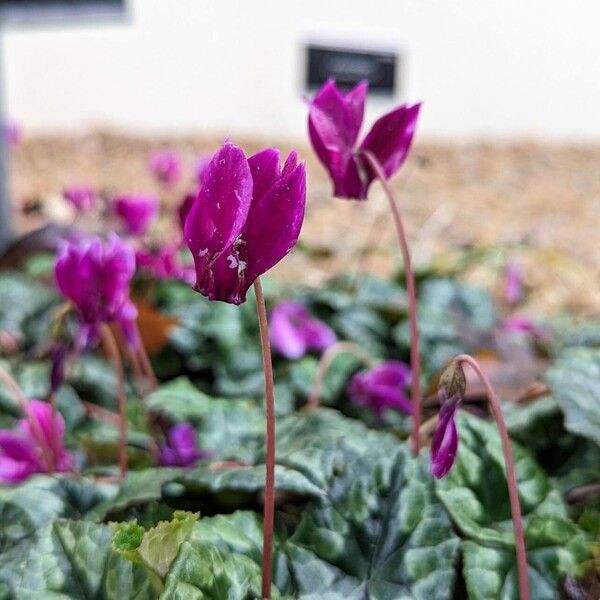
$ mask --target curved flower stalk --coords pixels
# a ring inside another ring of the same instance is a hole
[[[462,364],[468,364],[476,373],[485,389],[500,436],[504,457],[507,481],[515,539],[520,599],[529,600],[529,588],[526,550],[517,482],[509,435],[504,420],[499,400],[494,391],[489,380],[483,372],[475,359],[468,355],[458,355],[441,375],[439,395],[441,406],[438,423],[435,430],[431,446],[431,473],[438,478],[445,476],[451,469],[455,461],[459,441],[455,418],[456,412],[465,394],[466,380]]]
[[[320,351],[325,350],[336,342],[337,338],[333,330],[324,322],[311,315],[303,304],[293,301],[283,301],[272,310],[270,316],[270,339],[272,347],[281,355],[289,359],[297,359],[303,357],[309,350]]]
[[[114,212],[121,221],[127,233],[132,236],[143,236],[148,230],[158,215],[159,209],[159,203],[156,197],[139,195],[126,194],[116,197],[113,204]]]
[[[55,276],[59,290],[76,306],[82,325],[77,349],[86,345],[90,340],[101,337],[112,361],[117,377],[117,394],[119,405],[120,425],[119,453],[121,474],[125,476],[127,469],[127,417],[123,366],[116,341],[108,323],[119,323],[125,339],[130,347],[137,352],[141,347],[136,321],[137,310],[129,298],[129,285],[135,269],[135,256],[133,250],[114,234],[105,245],[98,237],[84,242],[65,243],[59,253],[55,266]]]
[[[406,395],[405,390],[411,379],[410,367],[404,363],[397,361],[386,361],[362,373],[357,374],[351,379],[347,389],[349,397],[355,405],[367,407],[375,413],[378,417],[382,416],[386,409],[398,410],[407,414],[412,414],[412,407],[409,399]]]
[[[152,173],[159,182],[167,186],[175,185],[180,180],[182,173],[182,163],[181,158],[177,152],[168,150],[151,153],[149,161],[149,166]]]
[[[245,301],[248,288],[254,283],[265,379],[266,443],[266,472],[263,538],[262,598],[270,598],[272,570],[272,545],[274,516],[275,433],[274,388],[266,308],[259,276],[280,261],[292,248],[298,239],[304,215],[306,194],[306,177],[304,164],[298,163],[296,152],[291,153],[281,168],[279,150],[268,148],[247,159],[240,147],[226,142],[214,155],[204,171],[202,184],[185,220],[184,231],[185,240],[193,256],[196,272],[195,290],[212,300],[219,300],[237,305]]]
[[[387,196],[395,225],[402,255],[407,286],[410,333],[410,358],[412,377],[413,448],[416,455],[420,448],[421,395],[420,380],[420,361],[416,298],[416,288],[409,249],[399,209],[387,181],[403,164],[411,147],[421,104],[403,105],[386,114],[376,121],[359,145],[357,141],[364,116],[364,108],[368,87],[367,82],[362,82],[345,94],[340,91],[333,80],[329,80],[322,87],[310,103],[308,122],[309,135],[315,152],[329,173],[334,185],[334,195],[342,198],[362,200],[366,199],[370,185],[375,179],[379,179]]]

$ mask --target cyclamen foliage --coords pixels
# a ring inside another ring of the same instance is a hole
[[[162,350],[152,358],[163,378],[158,390],[141,402],[130,387],[130,473],[121,484],[97,476],[113,467],[116,443],[113,426],[85,413],[88,403],[109,410],[115,406],[110,366],[101,351],[83,354],[57,393],[71,453],[77,451],[79,475],[33,475],[19,483],[0,486],[0,512],[14,516],[1,523],[0,586],[17,597],[76,596],[74,581],[83,582],[86,597],[158,599],[189,595],[260,597],[262,537],[261,496],[264,485],[264,428],[262,377],[254,308],[207,302],[178,280],[155,281],[153,304],[180,321]],[[286,500],[278,505],[272,598],[346,596],[348,589],[393,600],[406,596],[424,600],[451,600],[456,591],[474,600],[503,597],[516,600],[513,539],[498,432],[487,420],[457,411],[455,422],[460,441],[453,469],[440,481],[430,474],[428,456],[413,457],[405,440],[408,417],[398,411],[387,411],[374,427],[341,413],[354,413],[345,387],[359,364],[348,354],[337,359],[326,379],[328,406],[309,413],[299,410],[315,374],[317,357],[290,360],[280,356],[275,365],[278,386],[277,495]],[[599,459],[594,409],[600,396],[598,351],[593,346],[568,353],[551,369],[552,396],[507,406],[506,415],[513,437],[518,479],[522,491],[533,600],[557,597],[564,578],[585,561],[591,538],[563,498],[565,492],[595,481]],[[402,282],[364,277],[357,292],[348,278],[340,277],[314,289],[291,287],[285,294],[322,318],[341,340],[352,340],[374,357],[406,356],[405,315],[396,309],[403,292]],[[448,358],[461,351],[476,352],[479,338],[505,334],[497,328],[500,312],[487,292],[433,273],[424,274],[421,317],[427,344],[426,381],[433,382]],[[23,274],[0,273],[0,329],[18,330],[24,348],[40,348],[47,339],[47,321],[62,302],[47,281],[35,281]],[[168,431],[179,424],[191,423],[196,431],[196,447],[213,452],[190,468],[157,466],[150,442],[164,443],[139,417],[146,410]],[[137,517],[142,537],[152,530],[161,541],[160,550],[147,543],[165,576],[158,581],[141,566],[113,550],[113,521],[129,525]],[[48,363],[22,350],[13,360],[16,379],[29,389],[48,390]],[[174,507],[202,513],[185,540],[169,533],[178,527]],[[572,326],[550,340],[552,356],[564,355],[564,344],[582,344],[583,334]],[[18,420],[2,388],[0,414],[10,432],[20,433]],[[571,463],[554,462],[558,438]],[[272,308],[282,291],[266,292]],[[531,340],[526,335],[516,342],[531,350]],[[562,410],[570,416],[566,430]],[[178,377],[184,369],[192,379]],[[359,417],[372,424],[362,410]]]
[[[184,230],[185,240],[192,253],[196,269],[196,290],[211,300],[219,300],[234,304],[244,303],[249,288],[258,277],[276,264],[290,251],[297,241],[304,216],[306,193],[306,177],[304,164],[298,164],[296,152],[291,153],[281,168],[279,151],[273,148],[266,149],[247,159],[240,147],[227,142],[213,157],[208,165],[198,194],[186,218]]]
[[[364,156],[365,152],[371,152],[381,165],[386,177],[390,178],[404,163],[411,146],[420,109],[420,104],[402,105],[378,119],[359,145],[357,142],[363,119],[368,86],[368,82],[362,82],[345,94],[338,88],[334,80],[330,79],[321,88],[310,103],[309,109],[308,128],[310,139],[317,156],[328,171],[334,185],[334,195],[341,198],[362,200],[366,199],[370,184],[376,179],[376,175]]]

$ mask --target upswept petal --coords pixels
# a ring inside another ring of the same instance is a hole
[[[356,85],[353,89],[346,93],[345,98],[348,107],[353,121],[353,126],[356,131],[356,136],[357,138],[363,121],[366,98],[368,91],[368,81],[364,80]]]
[[[352,151],[359,134],[362,118],[358,119],[364,108],[364,88],[362,83],[349,93],[350,98],[344,96],[337,87],[334,80],[330,79],[325,83],[311,102],[309,118],[312,122],[314,127],[326,149],[331,150],[332,148]],[[362,94],[363,106],[359,106]]]
[[[292,248],[298,239],[304,218],[306,199],[306,175],[304,162],[293,166],[288,162],[285,169],[289,172],[281,176],[262,196],[253,198],[246,225],[241,236],[247,247],[248,260],[246,277],[250,285],[256,278],[280,261]]]
[[[201,292],[202,282],[212,277],[208,270],[215,259],[229,247],[240,233],[249,211],[252,198],[252,175],[248,163],[241,148],[226,142],[210,161],[203,176],[203,183],[186,219],[184,229],[185,239],[192,253],[196,268],[198,281],[197,287]]]
[[[262,197],[273,184],[278,180],[281,175],[280,156],[279,150],[272,148],[267,148],[247,158],[252,176],[253,184],[253,191],[252,195],[253,199]]]
[[[375,122],[361,144],[359,150],[371,152],[383,167],[386,178],[390,178],[402,165],[406,158],[410,149],[414,135],[421,104],[419,103],[411,106],[403,105],[383,116]],[[367,186],[375,179],[376,175],[368,163],[363,158],[363,162],[367,177]]]

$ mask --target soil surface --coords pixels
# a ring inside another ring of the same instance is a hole
[[[552,314],[566,310],[600,316],[600,145],[564,146],[523,142],[495,144],[418,143],[400,173],[393,178],[392,185],[401,207],[416,266],[451,270],[465,259],[464,248],[481,248],[481,257],[466,270],[467,279],[501,291],[501,271],[507,260],[521,264],[530,294],[524,310]],[[28,230],[51,218],[68,222],[72,217],[59,194],[65,184],[77,182],[94,185],[108,197],[118,191],[159,192],[165,205],[177,203],[194,182],[194,167],[199,156],[212,153],[220,141],[197,138],[132,137],[118,133],[97,132],[78,136],[50,136],[30,138],[13,150],[12,183],[19,230]],[[295,251],[274,270],[277,277],[316,285],[339,270],[369,270],[385,276],[398,267],[400,259],[393,226],[381,188],[374,183],[367,202],[350,202],[332,198],[330,182],[308,147],[299,148],[301,157],[307,161],[309,177],[307,216],[301,238],[303,252]],[[186,179],[175,189],[161,189],[148,171],[148,154],[159,147],[179,150],[187,164]],[[256,141],[240,140],[248,154],[261,146]],[[174,235],[165,224],[154,233],[166,240]]]

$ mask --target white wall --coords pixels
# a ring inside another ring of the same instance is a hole
[[[525,136],[577,139],[600,138],[600,2],[594,0],[387,0],[131,0],[129,20],[99,25],[8,27],[3,43],[8,113],[30,129],[80,128],[101,124],[164,131],[190,130],[211,133],[304,136],[305,110],[302,101],[301,43],[307,39],[361,41],[368,45],[395,45],[405,50],[402,99],[426,101],[420,127],[422,136],[498,137]],[[371,115],[389,105],[373,101]]]

